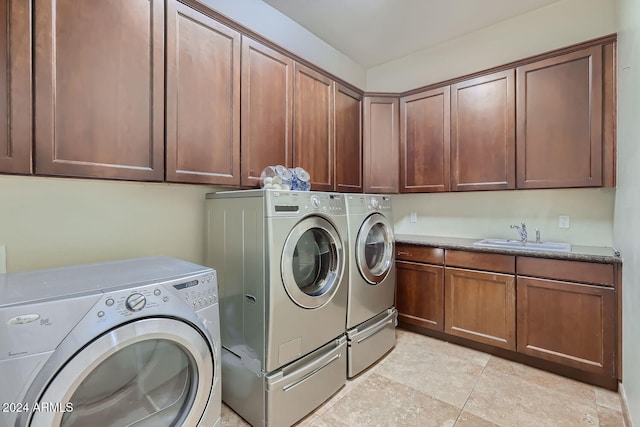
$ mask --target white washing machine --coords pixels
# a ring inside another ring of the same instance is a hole
[[[221,397],[219,319],[215,270],[168,257],[150,257],[121,261],[0,275],[0,401],[4,405],[0,414],[0,425],[8,427],[45,426],[215,426],[220,424]]]
[[[395,282],[394,241],[392,219],[392,209],[390,197],[382,195],[347,194],[346,202],[349,237],[349,289],[347,315],[348,363],[348,376],[353,377],[377,361],[395,345],[395,328],[397,324],[397,310],[393,307],[394,303]]]
[[[343,195],[330,193],[266,190],[247,190],[211,194],[207,196],[207,264],[215,268],[219,275],[221,317],[223,401],[253,425],[291,425],[311,412],[346,383],[346,349],[345,326],[347,295],[347,263],[344,239],[347,233],[346,213]]]

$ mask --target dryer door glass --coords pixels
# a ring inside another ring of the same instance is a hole
[[[308,217],[297,224],[292,230],[285,243],[281,263],[283,283],[288,294],[295,303],[305,308],[315,308],[323,306],[332,298],[339,286],[343,270],[343,250],[339,235],[330,222],[320,217]]]
[[[133,322],[106,333],[95,340],[71,359],[49,384],[42,398],[41,402],[60,402],[67,407],[54,413],[35,413],[31,425],[58,425],[64,427],[89,426],[131,426],[142,427],[196,425],[205,409],[212,389],[214,359],[208,343],[198,331],[185,323],[176,320],[151,318]]]
[[[393,261],[394,249],[393,235],[391,226],[386,218],[382,215],[377,213],[368,217],[363,223],[359,231],[356,246],[356,258],[357,264],[362,276],[371,284],[376,284],[384,280],[389,273],[391,269]]]

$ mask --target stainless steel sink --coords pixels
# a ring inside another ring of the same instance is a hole
[[[529,250],[534,251],[554,251],[567,252],[571,251],[571,245],[567,243],[551,242],[523,242],[518,240],[504,239],[483,239],[473,243],[473,245],[483,247]]]

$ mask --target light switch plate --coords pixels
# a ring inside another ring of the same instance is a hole
[[[566,228],[566,229],[570,228],[570,217],[567,215],[560,215],[558,224],[559,228]]]
[[[6,246],[2,245],[0,245],[0,274],[6,273]]]
[[[412,212],[411,214],[410,212],[409,222],[412,223],[417,223],[417,214],[416,212]]]

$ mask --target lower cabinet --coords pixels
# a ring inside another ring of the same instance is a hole
[[[518,342],[517,351],[525,354],[598,374],[614,375],[615,355],[615,290],[603,287],[550,280],[519,277],[517,286],[518,298]]]
[[[399,322],[427,334],[436,331],[433,336],[473,347],[476,342],[481,349],[528,364],[615,390],[621,375],[619,354],[621,350],[620,291],[621,264],[601,263],[454,250],[398,243],[396,247],[396,267],[397,275],[396,304],[399,314]]]
[[[516,333],[515,276],[513,275],[446,267],[445,272],[445,333],[469,339],[502,348],[516,350]]]
[[[400,321],[438,331],[443,332],[444,311],[443,300],[444,293],[443,280],[443,266],[427,265],[411,262],[397,261],[396,266],[397,287],[396,292],[396,307],[398,311],[398,316]]]
[[[398,311],[398,320],[402,322],[441,332],[444,330],[444,269],[443,265],[444,253],[443,249],[410,245],[396,244],[396,307]]]

